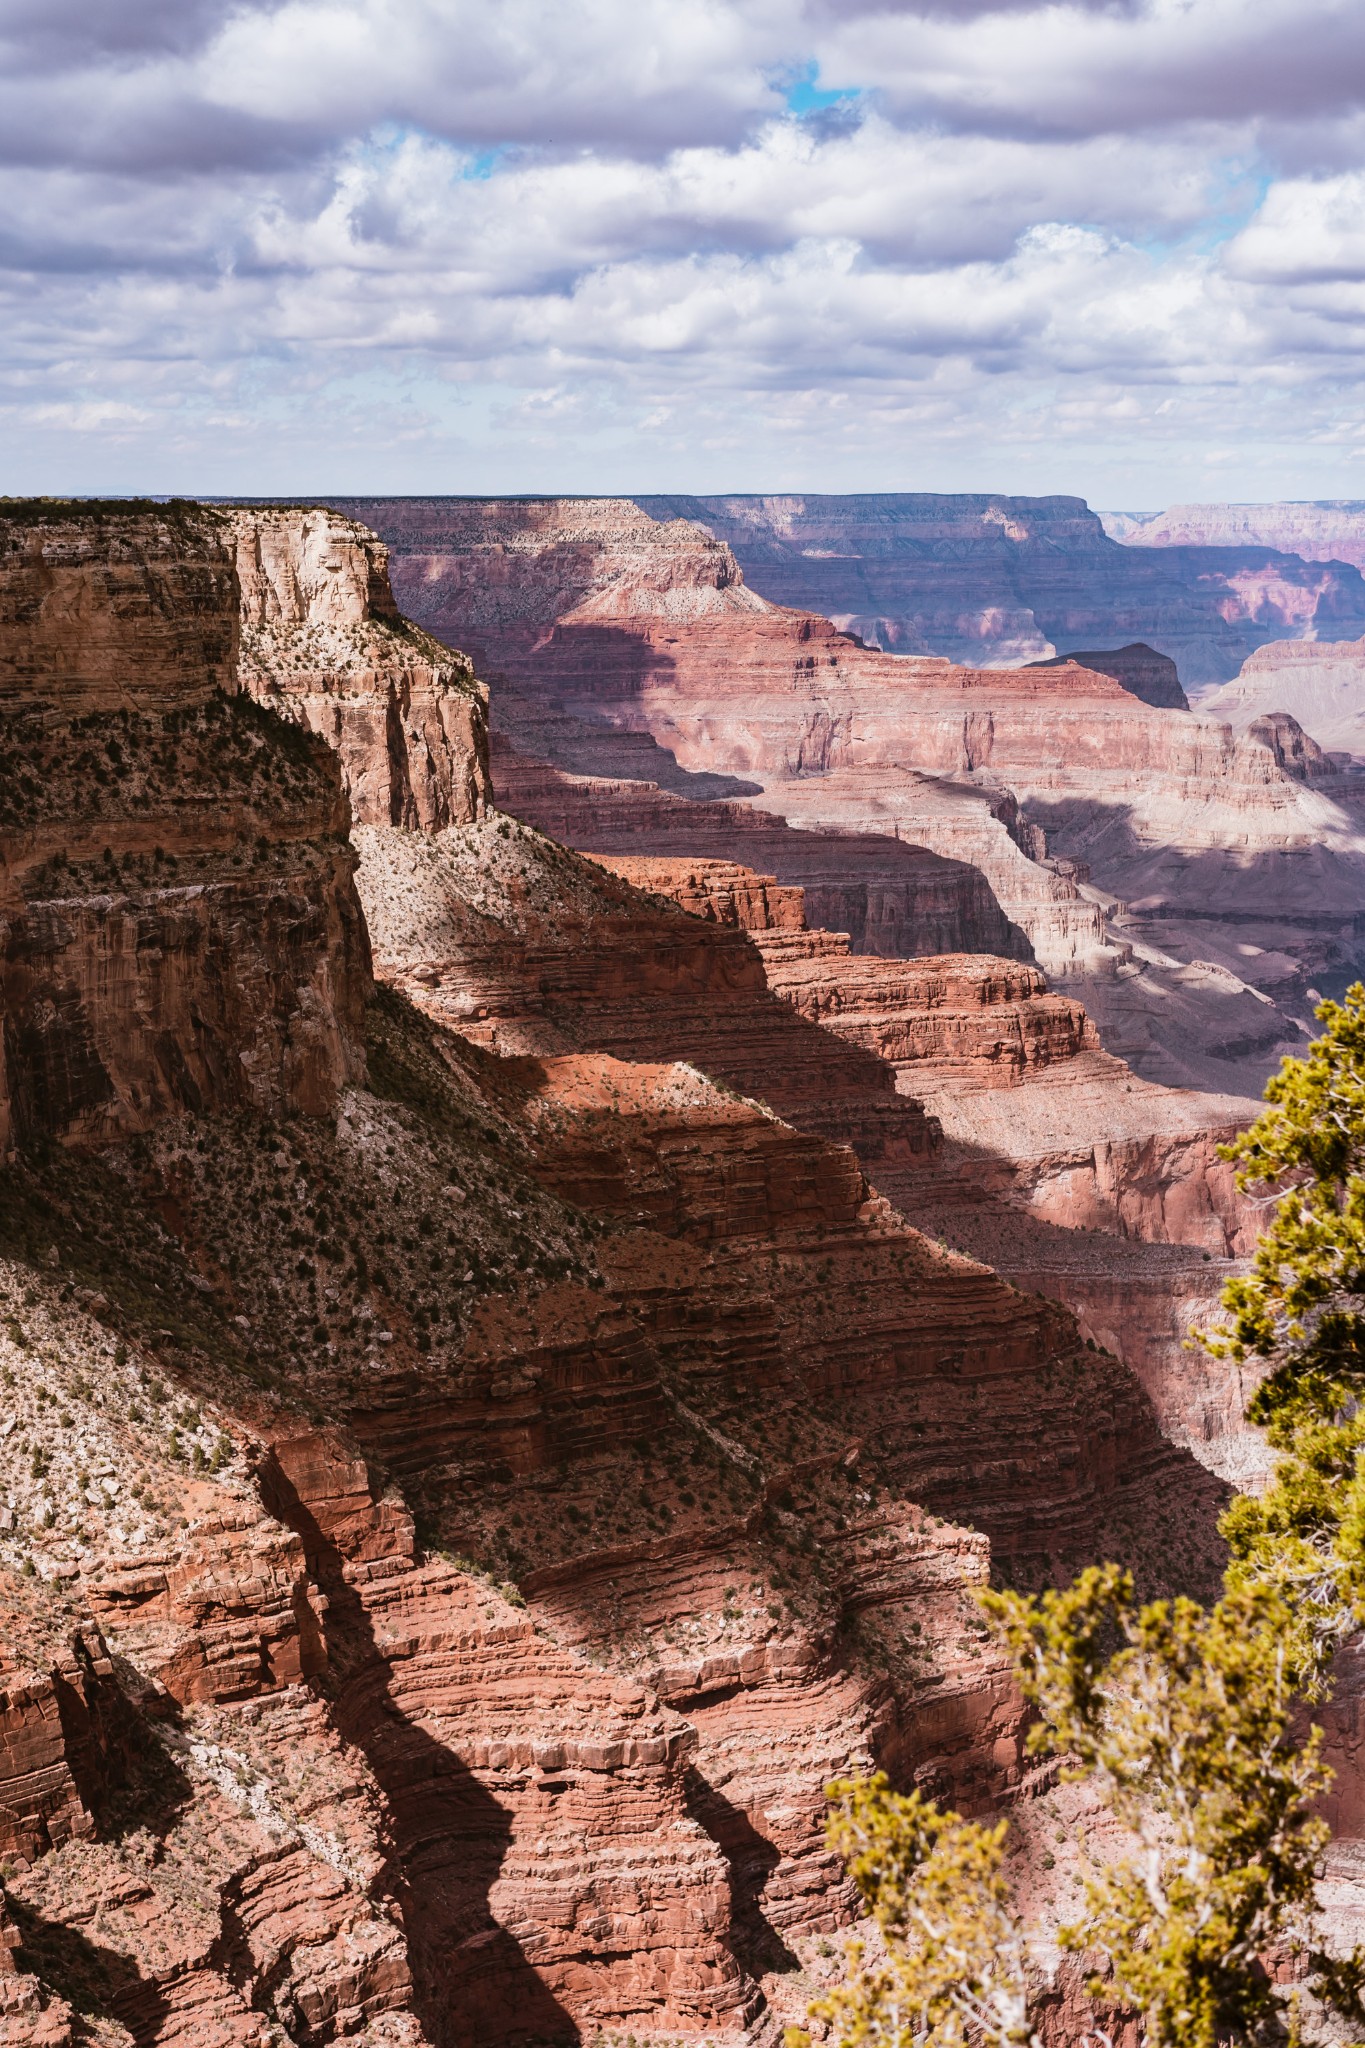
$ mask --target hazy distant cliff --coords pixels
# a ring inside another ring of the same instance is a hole
[[[1069,497],[1020,498],[991,494],[903,494],[680,497],[642,496],[635,501],[659,519],[688,518],[730,544],[752,588],[777,602],[815,610],[891,652],[943,654],[971,665],[1013,664],[1077,647],[1102,648],[1140,640],[1174,659],[1185,684],[1227,680],[1256,645],[1312,630],[1338,638],[1365,631],[1365,581],[1345,563],[1309,563],[1261,542],[1209,548],[1119,546],[1082,499]]]

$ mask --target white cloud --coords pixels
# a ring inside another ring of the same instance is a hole
[[[1270,189],[1254,217],[1227,251],[1228,268],[1237,276],[1263,283],[1282,285],[1350,280],[1365,281],[1365,172],[1357,171],[1317,180],[1287,179]]]
[[[1365,282],[1365,13],[1337,0],[1150,0],[1080,6],[908,0],[497,0],[0,0],[0,394],[13,486],[51,482],[42,463],[107,462],[133,484],[232,488],[455,487],[535,484],[516,465],[554,458],[563,487],[915,482],[932,463],[977,465],[975,484],[1068,487],[1057,463],[1185,466],[1272,463],[1349,463],[1359,447]],[[781,111],[795,80],[816,110],[798,120]],[[821,91],[855,95],[821,111]]]

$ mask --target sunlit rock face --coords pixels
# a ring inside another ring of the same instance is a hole
[[[885,956],[828,974],[848,953],[838,934],[810,932],[796,889],[742,869],[617,874],[496,811],[442,823],[440,807],[482,790],[478,715],[445,717],[462,666],[418,637],[410,698],[433,722],[375,754],[375,705],[402,704],[365,539],[284,511],[239,576],[240,519],[189,514],[176,535],[127,514],[138,574],[87,589],[94,641],[120,648],[127,617],[181,637],[148,698],[73,641],[63,669],[102,695],[63,706],[55,681],[3,708],[4,1026],[13,1149],[0,1182],[0,2020],[22,2039],[305,2044],[486,2048],[612,2033],[736,2042],[798,2017],[852,1901],[822,1836],[828,1779],[874,1765],[980,1812],[1024,1787],[1023,1708],[971,1597],[991,1570],[1036,1585],[1113,1554],[1154,1587],[1205,1589],[1217,1564],[1218,1481],[1164,1437],[1140,1382],[1063,1308],[916,1229],[870,1183],[855,1143],[886,1172],[933,1182],[947,1144],[901,1080],[913,1069],[1026,1078],[1094,1056],[1083,1013],[1018,959],[903,972]],[[927,909],[966,916],[971,893],[923,873]],[[166,562],[196,595],[179,624]],[[347,784],[367,813],[349,841]],[[243,676],[231,663],[245,593]]]
[[[305,508],[232,508],[226,513],[241,590],[241,685],[264,703],[302,722],[325,739],[337,756],[356,821],[435,830],[479,816],[487,800],[485,693],[469,660],[414,627],[397,610],[389,583],[386,550],[374,534],[334,512]]]

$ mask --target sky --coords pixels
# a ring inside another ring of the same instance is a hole
[[[0,0],[0,491],[253,493],[970,490],[1076,493],[1105,508],[1155,509],[1180,500],[1365,496],[1365,7],[1360,0],[1002,0],[141,0]]]

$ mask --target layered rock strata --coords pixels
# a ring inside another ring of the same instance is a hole
[[[513,682],[507,728],[518,752],[612,779],[660,779],[649,756],[594,758],[575,733],[650,740],[677,764],[676,794],[710,795],[726,775],[750,786],[733,794],[809,832],[892,833],[982,869],[1000,906],[1050,975],[1079,977],[1117,1049],[1154,1081],[1256,1092],[1281,1053],[1311,1028],[1309,989],[1355,959],[1364,843],[1354,782],[1282,722],[1247,729],[1144,705],[1109,678],[1069,663],[1038,670],[979,670],[875,654],[816,617],[754,604],[726,551],[673,522],[650,527],[629,504],[453,502],[439,519],[430,505],[395,514],[397,572],[409,601],[446,632],[475,639],[491,668]],[[670,550],[680,563],[677,603],[662,592]],[[484,564],[495,577],[495,599],[476,594]]]
[[[819,1825],[827,1777],[874,1761],[978,1809],[1021,1783],[1019,1705],[968,1597],[990,1563],[1030,1583],[1112,1550],[1158,1585],[1205,1583],[1218,1487],[1162,1439],[1135,1380],[1057,1308],[909,1229],[869,1188],[851,1151],[710,1080],[678,1052],[698,1022],[740,1075],[780,1062],[792,1098],[837,1096],[906,1138],[909,1165],[934,1136],[880,1059],[802,1019],[772,994],[740,913],[797,936],[792,899],[732,875],[728,924],[694,917],[493,816],[431,836],[371,823],[359,835],[379,957],[433,1014],[382,988],[364,1007],[364,1036],[316,1093],[201,1087],[187,1053],[124,1119],[60,1122],[64,1148],[31,1143],[58,1121],[31,1108],[50,1010],[29,1006],[25,1062],[9,1071],[20,1149],[0,1188],[0,1591],[8,1665],[0,1685],[0,1806],[13,1848],[3,1877],[5,2011],[56,2041],[72,2016],[121,2045],[363,2041],[384,2048],[569,2040],[596,2028],[723,2038],[802,2010],[824,1933],[850,1910]],[[76,747],[60,803],[93,805],[108,833],[182,787],[177,735],[135,701],[120,758]],[[341,796],[312,738],[235,696],[263,758],[294,763],[297,844]],[[340,906],[324,951],[335,987],[364,995],[348,858],[312,888]],[[215,940],[213,963],[235,986],[268,951],[269,902],[257,893]],[[39,816],[53,768],[20,710],[5,727]],[[95,974],[81,1000],[109,1073],[126,1030]],[[205,862],[242,849],[210,807]],[[132,952],[122,985],[154,988],[155,959]],[[69,895],[81,912],[100,895],[82,871]],[[226,1043],[259,1071],[254,1033]]]
[[[415,628],[397,609],[389,582],[385,549],[372,532],[326,509],[252,507],[225,510],[241,589],[241,687],[323,737],[337,756],[356,820],[432,830],[479,816],[487,799],[485,695],[469,661]]]
[[[1100,515],[1117,539],[1140,548],[1269,547],[1293,553],[1308,561],[1343,562],[1365,569],[1365,505],[1361,501],[1339,500],[1251,504],[1182,504],[1148,516],[1138,515],[1125,520],[1121,534],[1111,515]]]
[[[889,1064],[901,1089],[930,1109],[948,1142],[919,1158],[866,1161],[903,1213],[938,1238],[981,1257],[1023,1289],[1065,1301],[1087,1334],[1126,1360],[1151,1396],[1165,1432],[1221,1472],[1243,1475],[1262,1468],[1259,1444],[1242,1428],[1243,1390],[1236,1373],[1188,1351],[1189,1329],[1210,1316],[1231,1263],[1251,1249],[1258,1220],[1217,1149],[1255,1114],[1256,1104],[1153,1087],[1100,1049],[1093,1025],[1075,1000],[1049,993],[1038,970],[996,959],[950,958],[909,963],[851,956],[844,936],[806,929],[794,892],[726,863],[598,856],[613,871],[674,900],[691,914],[745,927],[763,960],[769,987],[799,1013]]]
[[[94,1140],[141,1129],[179,1105],[324,1113],[361,1066],[360,1015],[368,984],[368,952],[352,889],[347,807],[331,753],[266,717],[236,688],[237,594],[223,522],[211,513],[136,513],[77,521],[46,510],[0,513],[0,573],[14,630],[0,624],[0,672],[8,677],[0,739],[0,1001],[5,1049],[0,1069],[0,1134]]]
[[[1269,717],[1290,715],[1321,746],[1359,760],[1365,757],[1365,641],[1324,640],[1315,642],[1272,642],[1255,651],[1232,681],[1200,694],[1199,709],[1206,715],[1227,720],[1234,728],[1246,728]]]
[[[496,729],[490,746],[494,787],[500,807],[566,845],[588,851],[630,853],[645,845],[664,857],[734,859],[801,888],[812,925],[849,934],[855,950],[901,957],[952,951],[988,952],[1006,958],[1028,957],[1032,949],[1021,928],[1010,921],[980,867],[898,837],[896,831],[800,831],[780,816],[742,803],[683,799],[651,782],[566,773],[543,759],[530,758]],[[528,745],[536,742],[517,719],[518,738]]]
[[[816,611],[887,650],[989,666],[1045,657],[1063,648],[1139,639],[1174,660],[1187,684],[1224,680],[1263,639],[1342,630],[1330,622],[1359,616],[1364,592],[1353,554],[1328,562],[1305,559],[1263,534],[1200,534],[1195,545],[1152,545],[1142,528],[1127,533],[1120,548],[1081,499],[907,493],[856,496],[641,498],[636,502],[660,519],[690,518],[730,545],[752,586],[778,603]]]

